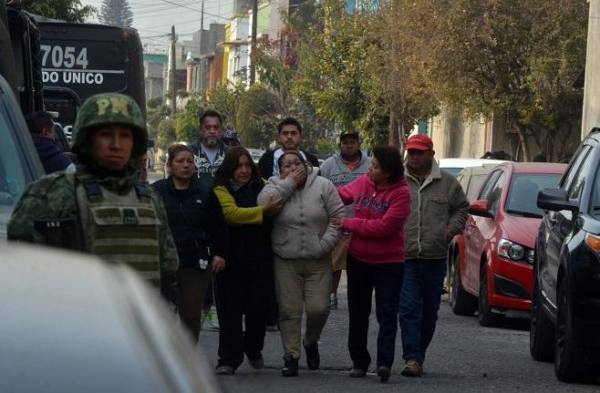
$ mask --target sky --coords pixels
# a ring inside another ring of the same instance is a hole
[[[169,42],[168,34],[170,34],[171,25],[175,25],[176,33],[180,40],[191,39],[191,34],[200,29],[201,9],[202,0],[128,0],[134,15],[133,22],[133,27],[138,29],[143,43],[149,52],[157,52],[166,49]],[[226,23],[232,12],[233,0],[205,0],[204,28],[208,30],[208,25],[213,22]],[[103,0],[81,0],[82,5],[92,5],[99,11]]]

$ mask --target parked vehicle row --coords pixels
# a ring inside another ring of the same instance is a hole
[[[557,185],[566,165],[560,164],[534,163],[515,163],[507,162],[492,168],[486,167],[469,171],[470,179],[487,172],[487,178],[479,188],[477,181],[468,183],[472,186],[467,188],[467,194],[477,197],[471,203],[470,212],[465,231],[454,240],[449,267],[449,285],[450,301],[453,311],[460,315],[470,315],[477,311],[480,324],[484,326],[499,326],[503,321],[504,316],[521,317],[528,317],[531,306],[532,270],[535,237],[543,212],[535,205],[538,190]],[[480,191],[473,191],[477,187]]]

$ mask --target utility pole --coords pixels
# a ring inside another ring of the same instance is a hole
[[[171,30],[171,46],[170,50],[171,54],[170,69],[170,84],[171,106],[171,115],[173,119],[175,119],[176,113],[176,40],[175,27],[176,26],[172,25]]]
[[[250,67],[249,84],[252,85],[255,83],[256,75],[256,67],[255,62],[257,62],[253,58],[256,52],[257,36],[258,9],[258,0],[253,0],[252,17],[251,43],[251,47],[249,59],[250,63]]]
[[[200,23],[199,42],[199,65],[200,71],[198,76],[199,82],[198,80],[198,85],[201,92],[204,92],[205,88],[205,75],[204,64],[202,58],[202,42],[204,27],[204,12],[205,0],[202,0],[201,5],[201,19]]]

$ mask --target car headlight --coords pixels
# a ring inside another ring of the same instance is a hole
[[[509,259],[515,261],[526,261],[530,263],[530,254],[526,248],[516,243],[510,241],[506,239],[501,239],[498,244],[497,251],[498,255],[506,259]]]

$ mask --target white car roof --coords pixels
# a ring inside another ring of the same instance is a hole
[[[442,158],[438,160],[440,168],[458,168],[473,167],[491,164],[500,164],[506,162],[505,160],[485,159],[477,159],[455,158]]]

